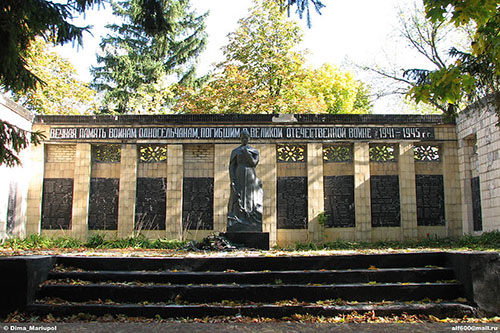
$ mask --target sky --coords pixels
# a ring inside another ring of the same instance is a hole
[[[307,27],[305,18],[298,21],[304,30],[304,40],[301,48],[308,49],[309,53],[307,61],[310,66],[318,67],[325,63],[340,65],[349,61],[358,64],[370,64],[383,53],[384,47],[393,36],[397,21],[397,7],[412,4],[416,0],[322,0],[326,7],[321,10],[322,15],[312,12],[312,29]],[[239,18],[245,17],[252,4],[252,0],[191,0],[192,7],[199,13],[210,12],[206,21],[208,38],[208,45],[205,51],[200,55],[198,71],[199,75],[207,73],[213,64],[222,60],[223,56],[220,48],[227,43],[227,34],[237,29]],[[92,80],[88,70],[91,65],[96,65],[96,54],[102,36],[106,34],[104,26],[114,19],[108,4],[105,9],[87,12],[85,17],[75,20],[76,24],[92,25],[92,37],[89,33],[84,36],[83,47],[77,47],[70,44],[57,48],[58,53],[72,62],[76,68],[80,79],[87,82]],[[400,47],[401,57],[406,57],[404,47]],[[298,14],[292,13],[292,18],[298,18]]]

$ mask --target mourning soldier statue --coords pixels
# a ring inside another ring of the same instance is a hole
[[[254,232],[262,232],[262,216],[263,196],[262,183],[257,177],[255,169],[259,161],[259,154],[258,150],[248,145],[250,136],[247,130],[243,129],[240,135],[241,145],[233,150],[231,154],[229,166],[230,184],[230,196],[228,206],[228,221],[227,228],[228,232]]]

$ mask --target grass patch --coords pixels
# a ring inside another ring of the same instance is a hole
[[[0,244],[0,248],[16,250],[51,249],[79,249],[83,248],[92,249],[123,249],[127,248],[185,250],[193,249],[190,241],[162,239],[148,239],[143,234],[133,237],[108,239],[100,234],[94,234],[86,240],[80,240],[70,237],[62,237],[54,238],[38,235],[31,235],[24,239],[15,237],[6,239]],[[490,231],[478,236],[467,235],[457,238],[446,238],[430,237],[419,240],[364,242],[352,242],[343,240],[321,243],[298,243],[293,246],[281,249],[282,250],[296,251],[327,250],[400,249],[436,248],[454,250],[495,250],[500,251],[500,231]]]
[[[122,249],[126,248],[149,249],[183,249],[190,243],[187,241],[160,239],[148,239],[143,235],[139,235],[135,237],[107,239],[102,235],[98,234],[94,234],[85,241],[69,237],[62,237],[54,238],[46,236],[36,235],[31,235],[24,239],[16,237],[4,240],[0,248],[16,250],[47,249],[53,249],[57,248],[66,249],[79,249],[83,248],[94,249]]]
[[[298,251],[319,250],[351,250],[374,249],[396,249],[419,248],[461,249],[476,250],[500,250],[500,231],[485,232],[479,236],[467,235],[457,238],[445,237],[447,238],[429,237],[419,240],[391,241],[363,242],[354,242],[342,240],[317,244],[315,243],[297,243],[292,247],[285,249]]]

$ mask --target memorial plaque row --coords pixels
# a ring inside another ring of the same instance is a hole
[[[89,230],[117,230],[118,220],[118,210],[119,188],[119,179],[113,178],[91,178],[90,186],[88,226]]]
[[[16,182],[12,181],[10,184],[9,188],[9,192],[7,208],[7,212],[6,231],[8,235],[12,234],[14,230],[15,226],[16,212],[16,204],[17,190],[17,186]]]
[[[472,200],[473,210],[473,231],[482,231],[483,227],[482,226],[481,195],[480,186],[480,181],[479,177],[475,177],[471,179]]]
[[[399,179],[397,175],[386,175],[384,176],[371,176],[370,180],[371,198],[371,219],[372,227],[399,227],[401,219],[400,214]]]
[[[213,207],[214,185],[214,178],[183,178],[183,197],[182,220],[184,230],[213,230]]]
[[[354,193],[354,176],[328,176],[324,178],[324,194],[325,196],[324,205],[327,218],[325,223],[325,227],[355,227],[355,216]]]
[[[166,178],[137,178],[137,182],[135,216],[135,230],[165,230],[166,210]]]
[[[445,225],[445,215],[444,192],[443,175],[416,175],[416,189],[417,211],[417,224],[420,226],[436,226]]]
[[[69,178],[57,178],[53,179],[44,179],[43,183],[41,228],[45,230],[67,230],[71,228],[73,195],[73,179]]]
[[[278,177],[277,182],[277,229],[308,229],[308,220],[307,177]]]

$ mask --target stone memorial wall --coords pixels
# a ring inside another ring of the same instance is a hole
[[[160,116],[46,116],[36,117],[34,129],[45,131],[48,140],[32,150],[32,164],[35,169],[31,182],[27,224],[28,232],[51,235],[68,234],[82,238],[98,233],[115,237],[127,237],[139,232],[149,237],[200,239],[210,234],[226,231],[230,183],[228,171],[230,152],[238,146],[240,134],[244,128],[251,134],[250,144],[260,152],[260,160],[256,170],[264,191],[263,231],[269,233],[271,245],[289,245],[297,242],[333,240],[337,239],[370,241],[460,235],[463,227],[461,217],[453,206],[461,200],[458,167],[457,141],[455,125],[445,123],[440,116],[316,115],[277,116],[272,115],[168,115]]]

